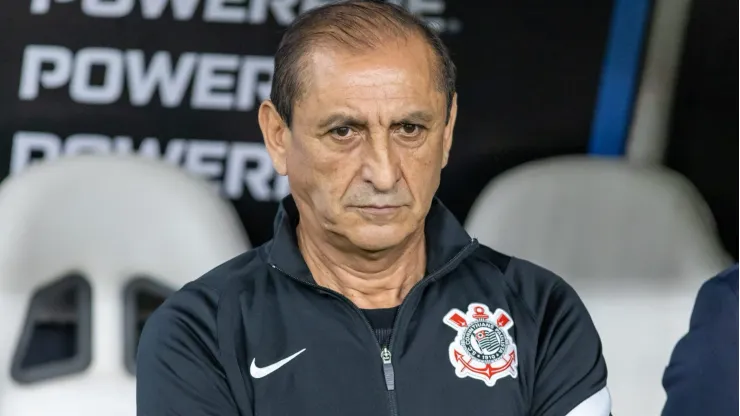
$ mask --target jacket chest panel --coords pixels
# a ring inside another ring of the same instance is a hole
[[[259,416],[286,415],[371,415],[375,416],[388,414],[388,398],[382,376],[382,363],[379,350],[377,354],[373,353],[373,346],[360,348],[350,339],[344,340],[334,337],[319,338],[310,341],[298,355],[284,353],[276,355],[267,351],[261,355],[269,358],[261,359],[258,351],[255,366],[243,370],[250,379],[254,396],[254,404],[255,414]]]
[[[399,408],[399,415],[445,415],[490,416],[494,415],[513,416],[528,414],[527,409],[527,377],[522,377],[520,373],[503,375],[492,383],[488,376],[492,371],[493,366],[475,362],[467,357],[460,357],[466,366],[457,361],[454,364],[450,358],[450,339],[424,348],[410,343],[403,357],[399,357],[395,363],[396,375],[396,391]],[[473,370],[480,372],[476,378],[471,376]]]

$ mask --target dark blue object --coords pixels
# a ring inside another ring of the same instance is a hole
[[[689,332],[677,344],[663,378],[663,384],[667,394],[667,401],[662,416],[704,415],[719,416],[738,415],[738,267],[736,265],[706,282],[699,292],[692,314]]]

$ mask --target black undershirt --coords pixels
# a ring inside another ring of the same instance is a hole
[[[381,347],[387,347],[389,343],[396,314],[398,310],[398,306],[393,308],[373,309],[363,309],[362,311],[370,323]]]

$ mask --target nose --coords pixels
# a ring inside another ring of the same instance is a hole
[[[395,190],[401,176],[400,162],[396,151],[387,136],[380,138],[374,138],[366,142],[363,157],[362,177],[364,181],[371,184],[377,192],[391,192]]]

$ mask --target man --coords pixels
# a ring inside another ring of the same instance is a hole
[[[352,1],[317,8],[301,16],[287,30],[276,54],[272,99],[259,107],[259,123],[276,171],[289,177],[292,196],[284,201],[275,221],[273,240],[224,264],[174,294],[150,319],[142,336],[138,359],[138,415],[341,415],[345,416],[410,415],[460,415],[605,416],[610,407],[600,340],[587,312],[574,291],[558,277],[525,261],[511,258],[476,243],[434,196],[449,154],[457,112],[454,67],[439,37],[401,8],[383,3]]]
[[[738,415],[738,327],[740,323],[738,316],[738,266],[736,265],[704,283],[698,294],[692,315],[688,334],[680,340],[676,346],[663,378],[663,384],[667,394],[667,401],[663,411],[663,416],[677,416],[703,414],[715,416],[723,416]]]

